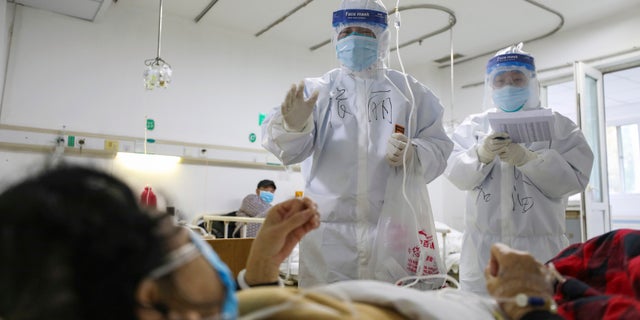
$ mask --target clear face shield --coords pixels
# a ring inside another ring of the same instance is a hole
[[[333,12],[333,26],[335,31],[332,40],[335,46],[337,57],[343,67],[355,72],[361,72],[384,67],[384,60],[388,56],[389,48],[389,36],[387,26],[387,14],[383,6],[379,10],[362,9],[344,9]]]
[[[508,54],[498,55],[491,59],[487,65],[487,72],[485,80],[484,105],[485,109],[492,108],[496,108],[506,112],[516,112],[522,110],[538,109],[540,105],[539,96],[539,83],[536,76],[533,58],[529,55],[514,53]]]

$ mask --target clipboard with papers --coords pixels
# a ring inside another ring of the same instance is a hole
[[[512,113],[502,112],[488,113],[488,119],[494,132],[506,132],[510,137],[512,142],[517,143],[527,143],[539,141],[549,141],[552,139],[553,115],[551,109],[537,109],[539,110],[521,111]]]

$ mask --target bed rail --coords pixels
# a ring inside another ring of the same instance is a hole
[[[214,221],[220,221],[224,223],[224,238],[229,238],[228,226],[230,222],[242,223],[241,234],[241,238],[246,238],[247,228],[247,223],[263,223],[265,219],[263,218],[243,217],[225,216],[210,214],[206,214],[201,217],[205,223],[205,228],[208,233],[211,233],[212,223]],[[442,236],[443,243],[439,244],[442,248],[442,260],[445,264],[447,252],[446,247],[446,235],[452,231],[447,227],[436,226],[436,232],[440,233]]]
[[[212,225],[214,221],[220,221],[224,223],[224,238],[230,238],[228,227],[230,222],[242,223],[241,234],[241,238],[246,238],[247,228],[247,223],[263,223],[265,219],[263,218],[245,217],[227,216],[208,214],[202,215],[202,217],[205,224],[205,228],[208,233],[211,233]]]

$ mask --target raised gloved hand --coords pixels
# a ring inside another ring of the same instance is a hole
[[[290,131],[298,132],[303,130],[305,125],[311,114],[318,98],[319,93],[315,91],[308,100],[304,101],[304,83],[300,82],[299,86],[293,85],[288,92],[284,101],[281,106],[281,110],[284,120],[285,128]]]
[[[483,144],[477,149],[477,153],[479,161],[486,164],[492,162],[496,155],[499,155],[511,142],[509,135],[505,133],[499,132],[490,135],[485,138]]]
[[[393,133],[388,140],[386,156],[388,163],[392,166],[399,166],[403,164],[403,154],[405,149],[407,145],[408,138],[404,135],[400,133]],[[410,146],[407,150],[406,158],[410,160],[413,156],[414,148]]]
[[[518,144],[510,143],[499,155],[500,159],[504,162],[508,163],[517,167],[525,164],[529,161],[537,158],[537,154]]]

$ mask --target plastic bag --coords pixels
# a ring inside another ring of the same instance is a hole
[[[411,168],[420,168],[411,164],[414,159],[407,159],[407,168],[404,191],[408,199],[405,199],[402,186],[404,173],[402,167],[391,171],[387,182],[384,202],[378,224],[371,260],[372,273],[375,279],[387,282],[395,282],[404,277],[446,273],[440,254],[437,237],[426,182],[422,174]],[[417,287],[423,289],[436,289],[442,285],[442,281],[437,280]]]

